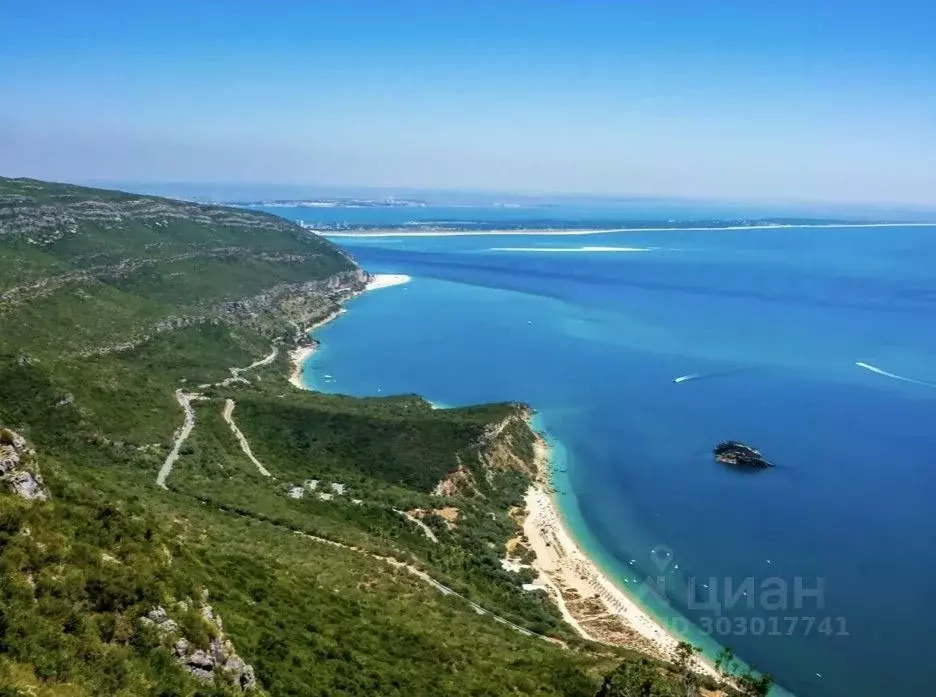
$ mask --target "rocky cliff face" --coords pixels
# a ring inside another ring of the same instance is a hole
[[[176,614],[196,612],[211,634],[207,647],[197,647],[190,638],[185,636],[178,623],[163,606],[157,606],[139,620],[140,627],[155,628],[165,644],[171,647],[171,651],[177,662],[197,679],[203,682],[214,683],[218,678],[241,690],[252,690],[257,684],[253,668],[238,655],[231,641],[225,634],[222,619],[207,602],[208,595],[205,590],[196,603],[190,597],[176,603],[172,609]]]
[[[291,323],[300,327],[306,327],[335,309],[342,301],[363,290],[367,282],[367,275],[361,268],[336,274],[325,279],[297,283],[276,285],[255,296],[223,303],[217,309],[220,316],[231,321],[253,324],[272,314],[281,316]]]
[[[516,405],[511,413],[500,422],[488,428],[475,445],[468,451],[459,456],[456,468],[437,484],[432,493],[440,496],[469,495],[482,495],[479,479],[483,479],[486,484],[491,485],[497,473],[512,470],[519,471],[532,480],[540,472],[536,445],[538,437],[529,423],[531,412],[526,405]]]
[[[532,479],[537,473],[534,445],[537,437],[530,425],[531,410],[525,406],[518,406],[515,412],[506,417],[502,422],[489,429],[482,439],[479,448],[478,458],[488,479],[496,472],[513,469],[522,472]]]
[[[10,429],[0,428],[0,483],[5,484],[11,492],[25,499],[44,501],[49,498],[49,493],[43,484],[36,460],[35,450],[29,446],[23,437]]]

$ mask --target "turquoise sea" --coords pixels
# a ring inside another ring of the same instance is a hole
[[[317,333],[323,345],[304,368],[308,386],[356,396],[416,392],[445,406],[518,399],[532,404],[561,455],[555,476],[562,513],[584,548],[625,588],[637,593],[651,610],[705,648],[727,645],[799,697],[855,697],[931,693],[932,617],[936,616],[936,466],[936,322],[936,228],[798,228],[731,231],[616,233],[588,236],[506,235],[502,236],[335,238],[370,271],[413,275],[411,283],[367,294],[349,304],[349,312]],[[734,472],[712,461],[711,447],[730,438],[757,446],[777,467],[753,474]]]

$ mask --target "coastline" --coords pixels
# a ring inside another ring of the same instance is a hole
[[[329,239],[336,238],[432,237],[485,236],[576,236],[634,232],[724,231],[764,230],[797,228],[834,229],[909,227],[936,227],[936,222],[910,222],[904,223],[884,222],[882,223],[834,223],[741,225],[676,227],[678,226],[569,229],[561,228],[547,228],[539,229],[529,228],[509,229],[463,230],[442,229],[430,230],[383,229],[352,231],[314,230],[319,234]]]
[[[682,638],[667,631],[656,618],[627,595],[583,550],[567,526],[555,499],[550,474],[551,447],[530,418],[530,427],[536,438],[534,445],[535,478],[524,496],[526,514],[522,523],[522,538],[537,556],[530,566],[539,575],[530,587],[544,589],[560,611],[565,621],[587,640],[630,648],[662,660],[673,661]],[[317,341],[311,345],[299,347],[289,353],[292,367],[289,382],[298,389],[309,389],[302,383],[302,368],[317,348]],[[401,274],[377,274],[370,277],[361,293],[407,283],[412,278]],[[721,679],[711,662],[697,655],[692,662],[697,672],[716,679]],[[342,307],[302,331],[305,336],[348,312]],[[432,408],[446,408],[434,404]]]
[[[302,371],[304,363],[310,358],[317,348],[317,343],[298,347],[289,352],[291,367],[290,374],[288,379],[291,384],[298,389],[307,389],[302,382]],[[404,284],[410,281],[412,277],[402,274],[375,274],[370,276],[362,292],[366,292],[394,286]],[[343,307],[334,311],[329,315],[308,327],[299,331],[299,336],[306,336],[315,330],[323,326],[344,314],[347,310]]]
[[[535,456],[537,475],[525,495],[526,515],[522,525],[523,537],[536,556],[531,566],[539,575],[533,585],[545,589],[569,623],[586,639],[635,649],[663,660],[673,660],[681,638],[669,632],[648,612],[616,585],[585,553],[567,527],[553,493],[549,474],[550,448],[544,437],[530,424],[536,435]],[[714,678],[720,677],[714,666],[698,655],[694,660],[695,670]]]

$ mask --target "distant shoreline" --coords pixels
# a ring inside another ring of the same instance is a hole
[[[441,229],[433,230],[412,230],[391,228],[370,230],[335,230],[307,228],[311,231],[328,238],[440,237],[473,236],[504,236],[513,235],[544,236],[575,236],[633,232],[724,231],[807,228],[814,229],[845,228],[936,227],[936,222],[882,222],[880,223],[836,223],[784,224],[706,226],[689,226],[633,227],[590,229],[535,228],[468,230]]]

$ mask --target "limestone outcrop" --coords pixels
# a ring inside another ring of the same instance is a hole
[[[185,636],[179,624],[162,605],[155,607],[145,616],[139,619],[140,625],[155,628],[165,642],[170,645],[173,656],[185,669],[200,681],[212,683],[219,677],[242,690],[250,690],[256,686],[256,679],[253,668],[238,655],[231,640],[225,635],[221,618],[207,602],[207,592],[203,592],[200,603],[194,603],[189,597],[175,604],[175,610],[179,613],[197,612],[209,631],[211,637],[206,648],[195,646],[191,639]]]
[[[44,501],[49,498],[49,493],[43,483],[39,472],[34,449],[30,447],[24,437],[10,429],[0,428],[0,483],[5,484],[12,493],[25,499]]]

